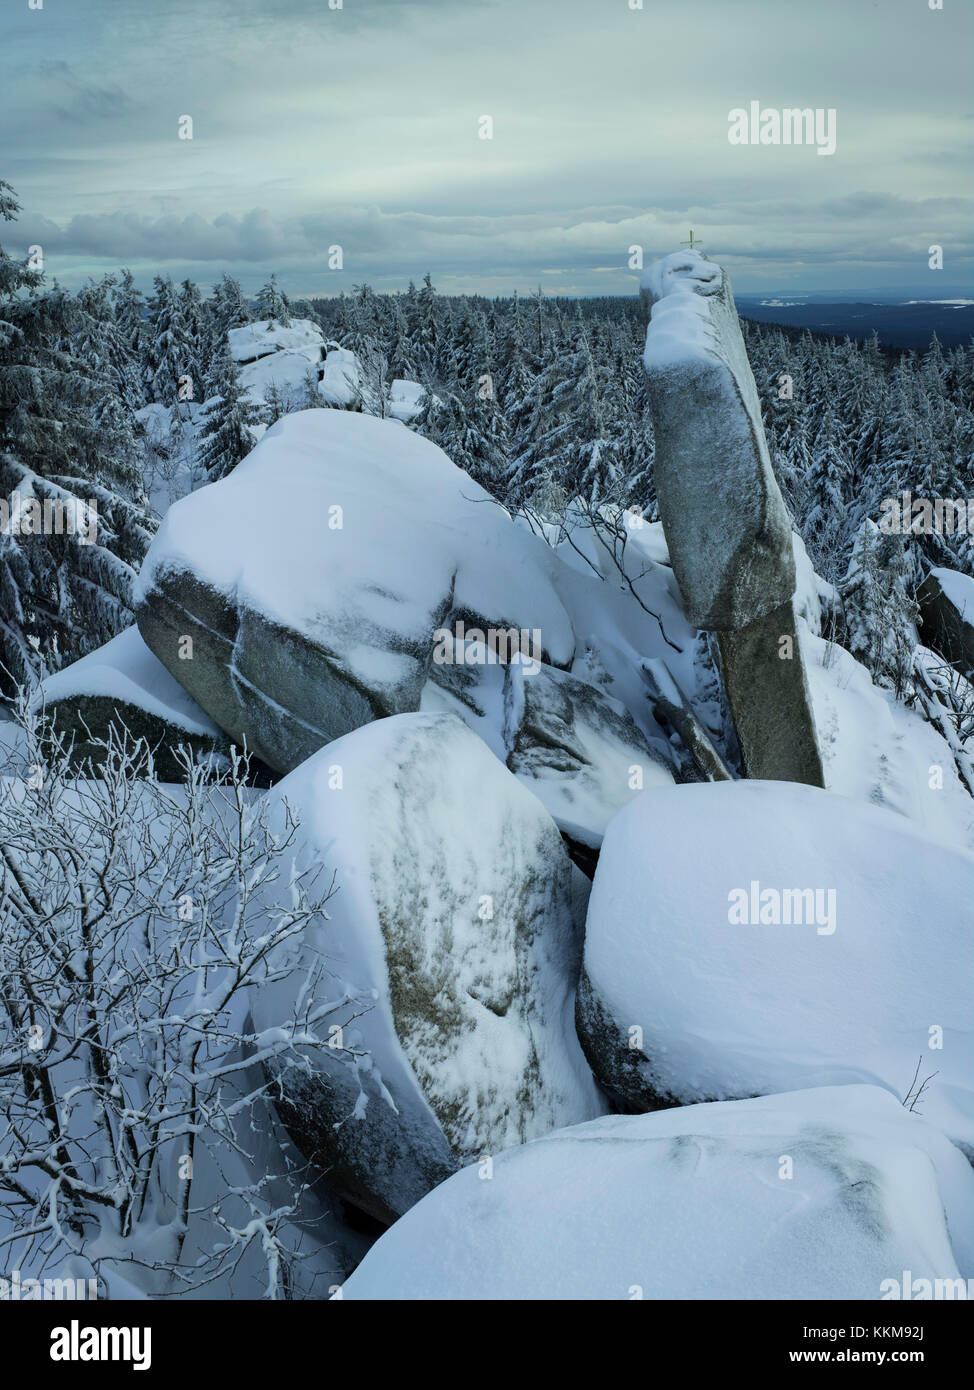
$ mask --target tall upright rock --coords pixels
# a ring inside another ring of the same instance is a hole
[[[825,785],[792,601],[796,579],[789,519],[770,464],[756,387],[743,342],[729,281],[722,267],[689,250],[656,261],[643,273],[642,296],[649,316],[644,361],[656,437],[655,473],[661,520],[689,622],[717,633],[727,693],[747,772],[751,777]]]

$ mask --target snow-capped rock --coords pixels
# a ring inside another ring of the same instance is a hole
[[[643,358],[656,435],[655,472],[662,521],[689,621],[698,627],[727,632],[767,616],[792,597],[795,587],[791,529],[769,459],[754,380],[745,349],[726,271],[697,253],[689,251],[668,256],[648,266],[642,277],[642,295],[651,312]]]
[[[339,346],[330,344],[317,388],[318,394],[328,406],[348,410],[360,408],[362,399],[362,376],[361,365],[355,353]]]
[[[938,844],[889,811],[793,784],[741,781],[649,789],[618,814],[606,833],[589,907],[577,1019],[586,1052],[601,1082],[634,1108],[730,1099],[815,1086],[869,1082],[905,1098],[916,1072],[916,1085],[930,1079],[917,1108],[974,1155],[974,1048],[972,1038],[974,856]]]
[[[402,379],[396,379],[391,382],[388,395],[387,410],[389,415],[407,424],[416,419],[422,411],[425,394],[425,388],[419,383]],[[438,398],[433,396],[433,404],[439,404]]]
[[[910,1280],[968,1280],[974,1273],[974,1176],[964,1158],[940,1133],[876,1088],[850,1085],[637,1116],[611,1116],[559,1131],[457,1173],[386,1231],[342,1288],[342,1299],[427,1300],[883,1299]]]
[[[643,359],[655,436],[654,470],[660,514],[689,623],[719,633],[723,678],[748,776],[824,785],[793,602],[796,578],[791,529],[765,441],[759,400],[726,271],[691,250],[666,257],[648,267],[642,279],[642,298],[651,311]]]
[[[310,320],[292,320],[289,326],[283,327],[276,321],[257,321],[229,331],[228,337],[232,359],[239,364],[249,363],[273,353],[285,351],[302,353],[308,356],[308,361],[320,361],[325,340],[318,326]]]
[[[315,409],[283,417],[229,476],[182,499],[169,510],[143,564],[136,597],[139,628],[148,646],[222,729],[278,770],[288,771],[330,740],[380,716],[417,709],[432,660],[436,631],[460,617],[481,628],[538,630],[544,660],[568,666],[575,648],[571,622],[548,577],[552,554],[543,541],[525,532],[437,447],[394,422],[341,411]]]
[[[331,920],[303,936],[295,949],[305,972],[325,971],[318,987],[325,998],[348,997],[354,1021],[343,1029],[340,1045],[355,1052],[356,1063],[337,1050],[315,1049],[307,1073],[291,1066],[280,1079],[279,1112],[304,1153],[326,1173],[329,1184],[381,1220],[396,1218],[463,1162],[605,1111],[575,1035],[572,1011],[580,954],[584,887],[553,822],[542,807],[454,715],[413,714],[381,720],[328,745],[269,792],[269,822],[285,824],[285,803],[300,821],[296,865],[337,873],[338,894],[328,903]],[[281,1003],[272,985],[254,997],[256,1021],[281,1016]]]
[[[198,758],[227,753],[227,737],[146,646],[134,625],[100,648],[42,681],[33,703],[36,709],[42,709],[51,717],[55,731],[73,742],[72,759],[80,767],[91,760],[98,764],[105,755],[90,740],[107,737],[110,725],[126,729],[136,738],[144,738],[152,749],[155,770],[162,781],[181,781],[185,771],[174,755],[181,745],[189,747]]]
[[[256,406],[262,405],[271,393],[276,391],[286,411],[308,405],[310,392],[316,389],[318,374],[318,359],[301,350],[287,350],[264,356],[240,369],[240,384]]]
[[[967,678],[974,679],[974,579],[960,572],[943,568],[934,568],[916,593],[922,619],[924,641],[949,661],[955,664]]]

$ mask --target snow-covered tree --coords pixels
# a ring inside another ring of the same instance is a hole
[[[200,382],[192,376],[194,369],[198,371],[193,347],[188,338],[183,317],[183,306],[171,277],[155,276],[154,281],[155,292],[150,301],[148,316],[146,382],[152,400],[169,406],[178,402],[182,390],[183,399],[198,400]]]
[[[280,327],[288,327],[291,321],[289,301],[277,285],[276,276],[272,274],[270,279],[258,293],[256,303],[258,320],[267,321]]]
[[[200,436],[199,462],[213,481],[226,476],[243,459],[253,446],[254,438],[249,428],[260,422],[260,412],[242,389],[239,371],[232,357],[228,342],[225,338],[214,358],[206,386],[207,404]]]
[[[900,698],[909,691],[918,639],[916,629],[917,609],[911,590],[903,540],[899,535],[883,535],[876,524],[867,518],[857,533],[848,570],[840,586],[850,652],[866,666],[875,682],[889,688]]]
[[[214,289],[211,317],[214,343],[219,344],[225,339],[228,332],[239,327],[246,325],[252,318],[249,306],[244,296],[239,281],[225,273]]]
[[[287,1298],[297,1268],[289,1223],[314,1176],[296,1154],[275,1189],[259,1154],[273,1121],[266,1102],[271,1083],[253,1067],[273,1058],[279,1090],[305,1065],[298,1049],[316,1044],[352,1060],[327,1027],[349,1021],[343,990],[323,987],[324,969],[312,964],[285,992],[278,1026],[254,1033],[247,998],[290,978],[286,945],[324,917],[335,882],[326,872],[299,874],[292,865],[295,821],[269,829],[262,807],[246,796],[246,765],[238,758],[218,782],[187,753],[182,788],[156,781],[148,746],[117,730],[99,744],[99,776],[79,781],[69,755],[22,706],[26,749],[0,780],[0,898],[4,905],[0,966],[0,1224],[4,1251],[25,1274],[56,1272],[64,1263],[96,1280],[102,1297],[115,1273],[155,1297],[222,1287],[245,1260],[257,1261],[255,1296]],[[229,1161],[241,1177],[226,1181]]]
[[[98,328],[82,304],[58,288],[45,289],[42,275],[0,250],[0,497],[5,498],[8,526],[0,536],[0,687],[5,688],[82,654],[113,636],[131,621],[132,582],[150,538],[137,453],[123,420],[110,372],[75,355],[72,345],[83,339],[99,355]],[[13,220],[18,206],[8,185],[0,183],[0,216]]]

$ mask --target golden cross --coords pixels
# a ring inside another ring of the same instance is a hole
[[[689,241],[684,241],[680,244],[685,245],[692,249],[702,248],[702,244],[699,240],[695,243],[692,229],[691,228]]]

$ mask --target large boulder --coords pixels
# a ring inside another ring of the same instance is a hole
[[[746,354],[728,277],[719,266],[690,250],[663,258],[647,268],[642,281],[643,302],[651,312],[643,358],[655,434],[655,475],[661,519],[689,623],[718,633],[726,688],[748,775],[824,785],[793,601],[796,579],[790,524],[770,462],[755,383]]]
[[[240,384],[254,405],[261,407],[274,392],[284,410],[293,410],[309,404],[309,395],[316,389],[323,367],[327,344],[318,326],[309,320],[294,320],[284,327],[278,321],[260,320],[229,331],[228,338],[231,356],[240,368]]]
[[[925,643],[958,668],[965,677],[974,680],[974,579],[959,572],[943,568],[937,568],[932,570],[917,592]]]
[[[342,1299],[449,1300],[696,1300],[869,1299],[918,1296],[933,1296],[936,1280],[951,1280],[949,1297],[965,1297],[965,1279],[974,1275],[974,1176],[964,1158],[940,1133],[876,1088],[852,1085],[636,1116],[613,1116],[563,1130],[455,1174],[385,1233],[342,1287]]]
[[[910,1104],[974,1156],[974,934],[971,930],[974,855],[939,845],[892,812],[798,785],[743,781],[693,784],[643,792],[613,820],[605,838],[590,901],[576,1021],[587,1055],[599,1079],[626,1107],[639,1110],[851,1082],[877,1083]]]
[[[585,1063],[573,1028],[573,1002],[581,951],[584,881],[569,860],[556,827],[542,806],[453,714],[414,714],[378,721],[322,749],[269,792],[269,821],[285,826],[287,806],[300,823],[297,867],[336,871],[338,892],[329,905],[331,920],[303,934],[293,960],[310,976],[323,967],[333,979],[318,985],[327,999],[349,1001],[340,1047],[306,1049],[307,1069],[291,1066],[276,1078],[276,1107],[296,1142],[341,1194],[380,1220],[392,1221],[463,1163],[605,1111],[604,1102]],[[258,1026],[281,1015],[280,999],[266,986],[254,1000]]]
[[[275,393],[284,411],[297,409],[309,405],[312,392],[317,389],[318,375],[317,358],[299,350],[288,350],[264,356],[242,367],[239,374],[240,384],[252,403],[259,408]]]
[[[415,420],[422,412],[428,389],[417,382],[401,379],[395,379],[390,383],[387,402],[387,413],[396,419],[408,424]],[[432,394],[432,405],[439,406],[440,400]]]
[[[225,735],[146,646],[134,625],[100,648],[43,681],[33,702],[35,709],[49,717],[53,730],[70,745],[73,764],[80,770],[100,765],[106,754],[99,741],[107,739],[113,726],[120,739],[126,731],[136,739],[144,739],[152,751],[155,771],[162,781],[181,781],[186,770],[178,755],[180,748],[189,749],[196,760],[225,757],[230,749]]]
[[[417,710],[432,661],[435,631],[454,623],[537,632],[544,659],[560,667],[569,664],[575,645],[570,620],[550,580],[551,553],[543,541],[514,525],[509,515],[435,446],[397,423],[335,410],[309,410],[283,417],[229,476],[182,499],[169,510],[143,564],[136,596],[138,627],[151,650],[226,733],[280,771],[289,771],[329,741],[381,716]]]
[[[325,340],[318,326],[310,320],[293,320],[285,327],[277,321],[259,320],[229,331],[227,335],[231,354],[234,361],[242,365],[281,352],[299,352],[305,355],[309,361],[321,361]]]
[[[327,353],[317,389],[318,394],[325,403],[333,408],[348,409],[360,409],[362,404],[362,373],[361,364],[356,354],[333,343]]]

